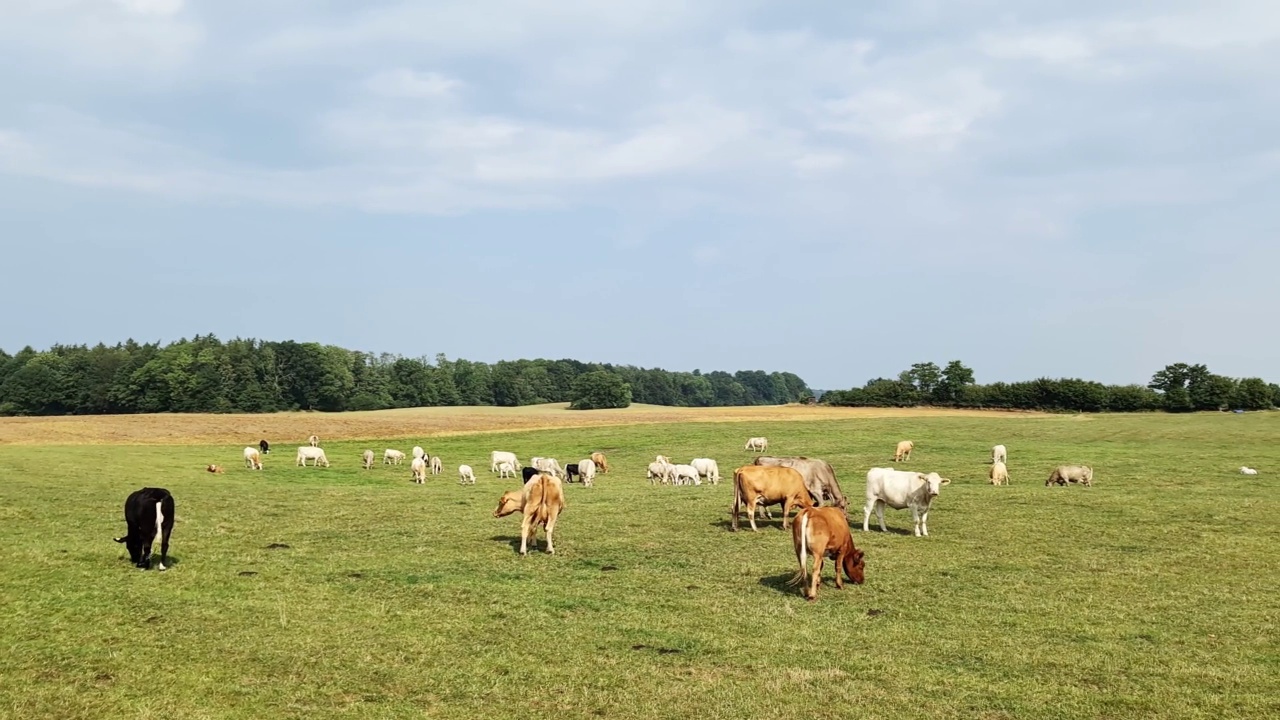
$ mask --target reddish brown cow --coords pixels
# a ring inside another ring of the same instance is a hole
[[[530,479],[521,490],[503,493],[493,514],[496,519],[519,511],[523,513],[521,532],[521,555],[527,555],[528,544],[531,538],[536,546],[537,525],[542,525],[546,531],[546,546],[548,554],[554,554],[553,531],[559,515],[565,506],[561,482],[558,478],[545,474],[539,474]]]
[[[761,505],[783,504],[782,528],[787,529],[789,512],[793,509],[812,507],[813,503],[800,472],[790,467],[746,465],[738,468],[734,474],[734,498],[731,515],[731,526],[734,531],[738,530],[740,512],[744,505],[753,531],[758,531],[755,521],[757,507]]]
[[[835,562],[835,581],[837,590],[844,588],[840,570],[855,584],[862,584],[864,580],[864,553],[854,546],[845,512],[836,506],[802,508],[792,525],[794,547],[800,568],[790,584],[798,584],[805,581],[807,572],[807,554],[811,553],[815,557],[811,580],[804,592],[806,598],[811,601],[816,599],[824,558],[831,557]]]
[[[601,473],[603,474],[608,472],[608,466],[605,454],[600,452],[594,452],[590,455],[590,459],[594,462]]]

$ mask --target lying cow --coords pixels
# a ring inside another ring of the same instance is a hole
[[[1085,486],[1091,486],[1093,478],[1093,471],[1091,467],[1078,465],[1064,465],[1056,467],[1044,484],[1047,487],[1055,483],[1063,487],[1068,483],[1078,483]]]
[[[927,517],[933,500],[939,495],[941,485],[950,484],[950,479],[944,478],[933,472],[927,474],[908,471],[901,471],[890,468],[872,468],[867,474],[866,499],[863,528],[864,532],[869,531],[869,520],[872,510],[876,512],[882,532],[887,531],[884,521],[884,505],[897,509],[911,508],[916,536],[927,535]]]
[[[754,465],[790,467],[800,472],[814,503],[818,506],[827,499],[831,500],[832,504],[842,509],[847,508],[847,500],[843,495],[836,479],[834,470],[830,464],[824,460],[801,457],[783,457],[761,456],[752,461]]]
[[[800,568],[790,584],[799,584],[807,579],[807,554],[812,553],[814,560],[811,582],[804,592],[806,598],[811,601],[816,599],[824,558],[831,557],[835,562],[835,582],[837,590],[843,588],[841,570],[854,584],[862,584],[864,580],[864,553],[853,544],[846,514],[840,507],[828,507],[801,508],[792,525],[793,545]]]
[[[530,539],[536,544],[537,526],[544,526],[546,533],[546,549],[549,554],[554,554],[553,533],[556,522],[565,505],[561,481],[556,477],[546,474],[538,474],[527,482],[521,490],[507,492],[502,495],[493,514],[494,518],[500,518],[518,511],[524,513],[521,528],[521,555],[526,555]]]
[[[739,514],[744,505],[753,531],[758,531],[755,521],[758,505],[763,505],[783,504],[782,527],[787,529],[790,511],[794,508],[804,508],[814,506],[800,474],[796,469],[786,467],[749,465],[738,468],[734,474],[734,497],[731,514],[731,529],[736,532],[739,527]]]
[[[158,535],[161,539],[161,554],[158,570],[165,571],[170,538],[175,516],[175,503],[172,495],[167,489],[145,487],[130,494],[124,503],[124,514],[127,525],[127,536],[114,538],[115,542],[126,544],[132,562],[137,568],[149,569],[152,556],[152,545]]]
[[[1240,473],[1246,475],[1258,475],[1258,470],[1254,469],[1247,466],[1241,466],[1239,470]]]

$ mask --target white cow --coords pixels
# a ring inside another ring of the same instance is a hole
[[[322,464],[325,467],[329,467],[329,463],[323,449],[313,446],[302,446],[298,448],[296,459],[296,464],[305,467],[307,459],[313,461],[313,466],[318,466]]]
[[[263,469],[260,457],[260,453],[258,448],[250,447],[245,447],[243,453],[246,466],[252,469],[259,470]]]
[[[1006,447],[1002,444],[993,446],[992,451],[992,463],[1000,462],[1001,463],[1007,463],[1007,452]]]
[[[432,456],[429,461],[431,473],[433,475],[438,475],[442,473],[442,459],[438,456]]]
[[[700,475],[705,476],[710,483],[714,484],[718,484],[720,477],[717,463],[714,459],[704,458],[694,458],[689,464],[694,467],[698,471]]]
[[[491,451],[491,472],[497,473],[498,469],[498,463],[505,460],[517,468],[521,467],[520,463],[515,454],[510,452],[498,451]]]
[[[362,465],[363,469],[372,469],[375,459],[375,453],[371,450],[365,450],[362,455]]]
[[[648,465],[647,476],[652,484],[659,480],[662,484],[668,484],[672,477],[674,466],[665,462],[656,461]]]
[[[592,487],[597,470],[597,465],[592,459],[587,458],[579,461],[578,465],[578,469],[582,482],[585,487]]]
[[[990,467],[989,478],[993,485],[1009,485],[1009,477],[1007,467],[1003,461],[997,461]]]
[[[556,477],[564,479],[565,472],[555,458],[537,458],[533,466],[541,472],[546,474],[550,474]]]
[[[399,465],[405,458],[405,454],[401,451],[393,449],[386,449],[384,452],[383,464],[390,464]]]
[[[459,472],[459,484],[476,484],[476,479],[473,471],[470,465],[459,465],[458,474]]]
[[[509,461],[503,461],[498,464],[499,473],[499,477],[503,479],[510,477],[514,477],[515,473],[515,468]]]
[[[697,469],[691,465],[682,464],[678,464],[673,466],[671,473],[674,479],[674,483],[678,485],[701,485],[701,480],[700,475]]]
[[[671,464],[669,458],[663,455],[657,455],[655,461],[655,462],[665,464]]]
[[[1241,466],[1240,473],[1246,475],[1258,475],[1258,470],[1245,466]]]
[[[898,509],[910,508],[914,519],[916,536],[927,535],[927,516],[933,500],[940,493],[940,486],[950,484],[950,480],[932,472],[927,474],[909,471],[901,471],[890,468],[872,468],[867,474],[866,499],[863,528],[864,532],[869,530],[869,520],[872,510],[876,512],[882,531],[887,531],[884,522],[884,505]]]
[[[412,457],[416,459],[424,457],[425,453],[422,447],[418,446],[414,446],[412,449]]]
[[[420,484],[424,483],[427,473],[427,463],[421,456],[413,458],[411,465],[412,478],[414,482]]]
[[[753,437],[748,439],[744,449],[749,450],[757,450],[761,452],[767,451],[768,443],[767,437]]]
[[[319,439],[317,435],[313,435],[309,437],[309,446],[314,447],[319,447]]]

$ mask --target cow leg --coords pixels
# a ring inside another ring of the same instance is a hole
[[[913,505],[911,509],[915,526],[914,533],[917,537],[921,536],[921,516],[918,508]]]
[[[927,524],[927,518],[929,510],[928,508],[925,508],[920,517],[920,523],[923,535],[928,537]]]
[[[150,569],[150,566],[152,554],[152,549],[154,538],[145,541],[142,547],[140,559],[139,560],[137,566],[142,569]]]
[[[552,537],[554,528],[558,515],[552,515],[548,520],[545,527],[546,529],[546,544],[548,554],[554,555],[554,549]]]
[[[166,570],[167,554],[170,538],[171,530],[171,526],[163,529],[162,533],[161,550],[161,556],[158,570],[162,572]]]
[[[875,512],[876,512],[880,528],[882,532],[887,532],[887,528],[884,519],[884,509],[885,503],[881,500],[877,500],[875,506]]]
[[[527,555],[528,547],[528,542],[530,534],[531,518],[527,515],[525,515],[522,520],[521,531],[521,546],[520,553],[522,556]]]
[[[788,498],[784,500],[782,518],[782,529],[785,530],[789,528],[789,521],[790,513],[793,508],[792,498]]]
[[[747,512],[750,522],[751,527],[753,532],[758,532],[758,529],[755,520],[758,497],[751,497],[748,502]]]
[[[821,582],[821,575],[825,552],[825,547],[821,544],[817,544],[812,547],[814,560],[813,572],[810,581],[810,585],[807,595],[807,599],[811,601],[816,599],[818,588]]]

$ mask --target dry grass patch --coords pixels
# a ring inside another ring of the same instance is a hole
[[[566,404],[549,404],[515,408],[493,407],[439,407],[339,413],[297,412],[262,414],[165,414],[16,418],[0,418],[0,445],[125,445],[254,444],[260,437],[284,447],[316,434],[325,442],[374,438],[427,438],[479,433],[668,423],[805,421],[862,418],[998,417],[1040,415],[1036,413],[1024,413],[928,408],[847,408],[795,405],[710,408],[687,408],[643,405],[617,410],[571,411]]]

